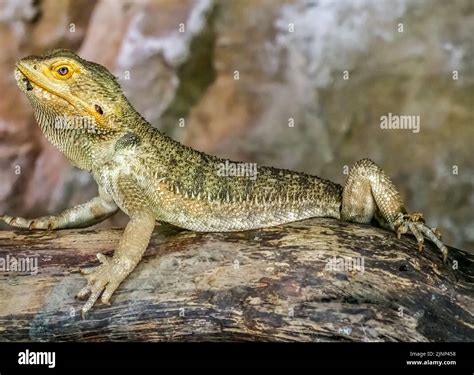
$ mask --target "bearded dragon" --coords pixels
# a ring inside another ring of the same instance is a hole
[[[369,159],[362,159],[353,165],[343,186],[315,176],[288,170],[259,166],[256,178],[224,177],[217,173],[221,164],[230,162],[185,146],[165,135],[150,125],[129,103],[115,77],[103,66],[83,59],[69,50],[59,49],[37,56],[29,56],[17,61],[15,72],[16,81],[31,103],[37,121],[46,138],[63,153],[74,166],[90,172],[98,185],[98,196],[85,203],[66,210],[57,215],[31,219],[1,215],[3,221],[14,227],[47,230],[87,227],[102,221],[121,209],[130,219],[112,257],[96,254],[101,265],[82,270],[89,282],[78,294],[79,298],[88,298],[82,309],[83,317],[101,296],[102,303],[108,304],[113,293],[135,268],[144,254],[157,221],[166,222],[192,231],[211,232],[240,231],[273,226],[313,217],[327,217],[359,223],[378,222],[380,226],[396,233],[399,239],[402,233],[411,232],[417,239],[419,250],[423,250],[425,236],[440,249],[444,262],[449,254],[438,231],[427,226],[419,213],[408,214],[397,190],[381,168]]]

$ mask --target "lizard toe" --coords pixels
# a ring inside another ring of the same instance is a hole
[[[101,302],[105,304],[110,304],[110,299],[112,295],[118,287],[120,285],[120,281],[116,280],[113,280],[109,282],[104,291],[101,298]]]
[[[419,252],[423,252],[424,250],[424,238],[419,228],[419,222],[408,222],[408,226],[411,232],[415,237],[417,241],[418,245],[418,248]]]

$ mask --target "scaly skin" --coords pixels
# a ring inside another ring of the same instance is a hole
[[[99,187],[99,196],[84,204],[67,210],[58,215],[29,219],[4,215],[0,218],[14,227],[34,229],[56,229],[85,227],[101,221],[121,209],[131,218],[112,258],[97,254],[102,265],[83,271],[90,282],[77,295],[82,298],[89,296],[82,310],[83,315],[89,310],[100,296],[103,303],[109,303],[110,297],[120,284],[133,270],[143,256],[157,220],[195,231],[238,231],[272,226],[312,217],[329,217],[361,223],[370,223],[375,217],[383,227],[396,232],[398,236],[409,231],[417,238],[421,252],[425,236],[430,239],[440,248],[445,261],[448,253],[437,232],[426,226],[420,214],[407,214],[399,194],[385,173],[370,160],[364,159],[354,164],[344,187],[318,177],[292,171],[259,166],[256,178],[219,176],[219,167],[226,161],[184,146],[151,127],[129,103],[113,75],[103,66],[84,60],[69,50],[55,50],[39,56],[30,56],[18,61],[15,76],[19,87],[30,100],[38,123],[48,140],[64,153],[73,165],[91,172]]]

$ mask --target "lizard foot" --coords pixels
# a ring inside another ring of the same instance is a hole
[[[11,226],[20,228],[31,229],[29,230],[36,229],[43,229],[52,230],[54,227],[53,222],[49,220],[45,217],[41,219],[29,219],[21,217],[14,217],[7,215],[0,215],[0,220]]]
[[[394,223],[397,236],[400,240],[402,234],[410,232],[414,235],[418,243],[418,248],[421,253],[424,249],[424,241],[425,237],[431,240],[441,251],[443,258],[443,262],[447,263],[448,252],[447,248],[441,241],[441,234],[438,229],[428,227],[425,222],[421,213],[404,214],[400,213]]]
[[[105,304],[109,304],[110,297],[129,273],[125,271],[126,269],[120,260],[120,258],[108,257],[98,252],[97,257],[101,264],[100,266],[82,269],[80,273],[84,274],[89,283],[77,294],[77,298],[83,299],[88,295],[90,296],[82,309],[82,317],[84,318],[86,313],[90,310],[101,294],[101,302]]]

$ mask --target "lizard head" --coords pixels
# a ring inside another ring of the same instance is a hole
[[[84,60],[71,51],[64,49],[57,49],[38,56],[28,56],[18,61],[15,70],[15,76],[18,86],[26,95],[31,102],[37,119],[41,126],[53,126],[57,128],[80,129],[84,132],[96,134],[109,134],[121,130],[121,119],[124,106],[128,104],[116,79],[106,68],[98,64]]]

